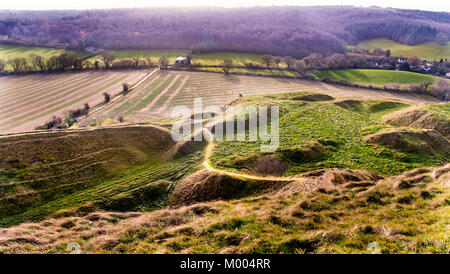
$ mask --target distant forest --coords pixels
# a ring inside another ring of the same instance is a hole
[[[388,38],[400,43],[412,45],[428,41],[446,42],[450,36],[450,13],[377,8],[335,7],[258,7],[256,8],[160,8],[72,11],[0,11],[0,38],[36,45],[64,44],[75,49],[83,49],[87,47],[103,48],[107,50],[120,49],[191,49],[195,52],[219,50],[246,51],[301,58],[313,52],[326,53],[344,53],[347,45],[354,45],[362,40],[374,38]]]

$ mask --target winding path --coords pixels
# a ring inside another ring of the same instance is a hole
[[[300,181],[304,179],[302,178],[276,177],[268,177],[253,175],[245,174],[228,170],[218,169],[212,166],[210,162],[210,158],[213,152],[215,146],[214,139],[212,133],[208,129],[204,129],[203,133],[204,132],[207,136],[205,139],[209,142],[205,150],[205,160],[203,163],[203,165],[207,170],[221,174],[227,175],[233,177],[244,179],[256,180],[261,181],[277,181],[281,182],[282,181],[287,182]]]

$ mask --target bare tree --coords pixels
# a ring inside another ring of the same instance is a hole
[[[92,68],[92,62],[88,60],[87,59],[84,63],[84,68],[88,69]]]
[[[58,58],[57,56],[53,56],[49,58],[46,63],[46,67],[48,71],[53,71],[57,70],[58,64]]]
[[[106,52],[102,54],[103,61],[105,65],[105,68],[108,69],[109,69],[109,68],[114,60],[115,60],[115,55],[109,52]]]
[[[0,59],[0,72],[3,72],[5,70],[6,66],[6,62],[4,60]]]
[[[27,60],[24,58],[15,58],[11,60],[10,59],[8,63],[10,64],[13,69],[14,72],[21,72],[26,70],[27,64]]]
[[[296,60],[296,65],[295,69],[299,74],[303,76],[305,75],[307,70],[304,61],[300,60],[298,60],[297,62]]]
[[[303,59],[304,63],[305,61],[306,68],[311,68],[311,69],[315,68],[319,68],[321,66],[321,62],[323,58],[323,56],[319,53],[311,53],[311,54],[304,58]]]
[[[421,61],[421,59],[420,58],[416,56],[411,56],[413,57],[408,58],[408,64],[412,67],[416,67],[420,65]]]
[[[149,55],[147,58],[146,56],[147,65],[150,67],[154,67],[155,65],[153,62],[153,61]]]
[[[274,58],[274,62],[277,68],[279,68],[279,65],[282,60],[282,57],[281,56],[277,56],[275,57]]]
[[[266,54],[262,56],[262,62],[264,66],[265,64],[268,69],[273,62],[274,60],[274,57],[271,55]]]
[[[45,60],[42,56],[34,54],[30,54],[30,58],[34,69],[37,70],[39,69],[42,73],[44,71],[46,66],[45,65]]]
[[[81,58],[75,58],[74,61],[74,66],[73,64],[74,70],[79,70],[79,71],[83,70],[84,66],[85,68],[86,62],[88,60],[85,60]]]
[[[438,78],[432,87],[432,93],[437,97],[441,98],[445,101],[447,102],[449,100],[450,88],[450,82],[442,78]]]
[[[140,60],[139,58],[134,58],[132,59],[133,61],[133,66],[136,68],[139,66]]]
[[[190,51],[186,54],[187,64],[190,65],[191,65],[192,61],[192,51]]]
[[[122,84],[123,88],[123,93],[127,93],[129,91],[129,87],[128,83],[124,83]]]
[[[290,56],[285,56],[283,59],[287,66],[287,69],[290,70],[294,67],[296,60],[296,59]]]
[[[225,59],[221,65],[222,66],[222,70],[223,70],[225,74],[229,74],[229,72],[231,69],[233,65],[233,60],[231,59]]]
[[[67,69],[75,68],[76,66],[77,57],[75,55],[68,53],[61,53],[57,58],[57,63],[59,70],[64,71]]]
[[[109,93],[105,92],[103,93],[104,97],[104,101],[105,103],[109,103],[111,98],[111,95]]]
[[[167,69],[169,62],[168,58],[165,56],[161,56],[159,59],[159,64],[161,69]]]

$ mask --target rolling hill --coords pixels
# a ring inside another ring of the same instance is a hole
[[[31,62],[28,55],[33,54],[39,55],[47,59],[53,56],[56,56],[64,52],[67,52],[79,57],[86,57],[90,54],[82,51],[72,50],[59,50],[49,47],[48,48],[44,47],[25,46],[21,46],[5,44],[0,44],[0,58],[6,62],[12,59],[17,58],[27,58],[29,65]]]
[[[321,80],[327,78],[334,80],[346,80],[351,83],[360,84],[367,86],[383,87],[384,85],[391,84],[405,85],[412,84],[420,84],[428,81],[433,82],[440,78],[431,75],[402,71],[385,70],[367,69],[343,69],[341,70],[323,70],[310,72]]]
[[[382,253],[448,253],[449,187],[450,165],[443,165],[450,156],[450,142],[440,134],[444,128],[425,129],[421,123],[396,125],[395,117],[408,117],[402,114],[416,108],[434,115],[431,119],[449,126],[449,103],[418,105],[402,100],[361,100],[315,93],[292,92],[282,94],[247,96],[234,101],[232,105],[278,105],[281,109],[281,145],[274,154],[260,154],[253,149],[260,142],[214,142],[205,147],[213,153],[207,153],[203,142],[187,150],[172,141],[169,130],[155,126],[122,126],[91,130],[73,130],[0,137],[0,151],[6,158],[0,165],[2,194],[0,222],[4,228],[0,230],[0,253],[64,253],[68,242],[78,242],[83,253],[366,253],[368,242],[379,242]],[[281,177],[271,177],[258,166],[258,157],[271,160],[272,165],[286,164],[288,171]],[[176,158],[164,158],[172,147],[184,152]],[[53,153],[46,153],[45,148],[52,149]],[[111,150],[123,151],[111,155]]]
[[[428,42],[415,45],[406,45],[387,39],[372,39],[359,42],[357,46],[361,48],[372,50],[376,48],[380,48],[384,50],[390,49],[392,57],[393,56],[410,57],[415,56],[430,61],[437,60],[438,62],[441,58],[446,59],[450,59],[450,43],[448,42],[444,46],[439,44],[435,42]]]

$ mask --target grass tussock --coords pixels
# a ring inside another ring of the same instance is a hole
[[[357,192],[358,184],[349,186],[348,182],[364,182],[368,174],[352,175],[345,173],[348,181],[337,185],[336,191],[326,192],[317,190],[255,196],[233,200],[205,202],[176,208],[168,208],[151,212],[93,212],[83,216],[73,216],[47,219],[38,223],[26,223],[0,231],[0,253],[66,253],[65,247],[70,241],[79,243],[83,253],[358,253],[370,253],[365,249],[370,242],[380,243],[382,253],[449,253],[449,242],[447,231],[449,217],[450,171],[448,166],[418,170],[391,177],[372,179],[373,184],[365,184],[366,191]],[[432,180],[418,180],[411,188],[395,189],[396,182],[420,175],[433,176],[440,169],[439,176]],[[302,174],[307,177],[324,178],[321,174]]]

